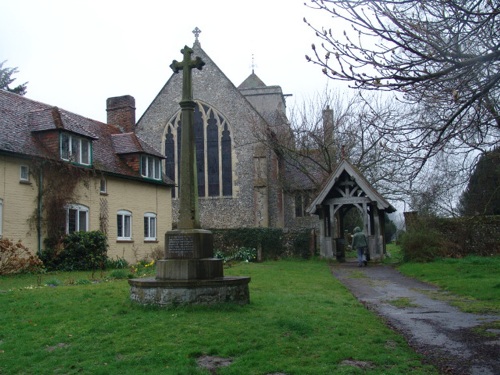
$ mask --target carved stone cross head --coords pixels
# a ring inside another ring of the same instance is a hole
[[[183,100],[192,100],[191,70],[194,68],[201,70],[205,63],[199,56],[192,60],[191,55],[193,54],[193,50],[190,47],[186,46],[180,51],[183,55],[183,59],[180,63],[174,59],[170,67],[174,72],[178,74],[179,70],[183,70]]]

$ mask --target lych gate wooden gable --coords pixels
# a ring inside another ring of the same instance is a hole
[[[394,212],[395,208],[383,198],[355,167],[344,159],[329,178],[320,192],[308,208],[308,213],[318,215],[322,221],[320,232],[320,239],[321,255],[330,258],[335,255],[338,259],[342,258],[345,244],[343,218],[346,213],[354,207],[360,212],[363,218],[363,229],[369,240],[369,249],[373,258],[381,258],[385,251],[384,230],[384,214]]]

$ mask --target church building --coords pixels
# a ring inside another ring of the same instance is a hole
[[[281,183],[285,169],[279,156],[264,144],[263,139],[288,127],[285,97],[280,86],[266,86],[254,72],[237,87],[225,75],[201,47],[197,33],[193,48],[193,58],[199,57],[206,63],[201,70],[192,69],[193,98],[196,103],[194,118],[200,220],[202,228],[222,228],[263,227],[282,228],[288,225],[295,212],[289,202]],[[177,184],[172,191],[173,222],[178,219],[178,190],[181,124],[181,110],[179,104],[182,92],[182,74],[173,73],[137,123],[135,131],[142,138],[159,150],[165,156],[165,174]]]

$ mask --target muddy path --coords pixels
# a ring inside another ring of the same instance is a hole
[[[423,355],[426,361],[436,366],[443,374],[464,375],[500,375],[500,331],[489,327],[491,322],[500,321],[500,312],[496,315],[482,315],[462,312],[437,296],[442,292],[436,287],[405,276],[390,266],[370,263],[368,267],[358,267],[354,260],[343,263],[334,263],[331,267],[333,275],[349,289],[351,293],[369,309],[381,316],[389,326],[402,334],[412,348]]]

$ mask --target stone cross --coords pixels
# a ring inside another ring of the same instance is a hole
[[[191,70],[194,68],[201,70],[205,64],[199,56],[195,60],[191,60],[191,55],[193,54],[193,50],[187,46],[186,46],[180,51],[183,55],[183,61],[179,62],[174,59],[170,67],[174,72],[178,74],[179,70],[183,70],[183,91],[182,101],[188,101],[192,100],[192,74]]]
[[[194,135],[194,111],[196,104],[193,100],[192,89],[192,69],[195,68],[201,70],[205,63],[198,57],[192,61],[191,57],[193,50],[186,45],[181,51],[183,55],[183,60],[181,63],[174,60],[170,66],[175,74],[183,69],[183,80],[182,99],[179,104],[182,110],[182,120],[180,168],[179,193],[180,197],[179,220],[178,229],[196,229],[200,228],[200,224],[198,206],[198,190]]]
[[[198,41],[199,33],[200,35],[201,31],[198,27],[195,27],[194,31],[193,29],[193,33],[195,36],[195,41]]]

